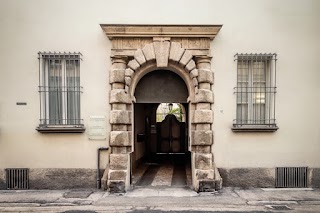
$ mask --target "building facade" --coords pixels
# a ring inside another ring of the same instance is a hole
[[[62,1],[48,2],[33,0],[28,2],[12,1],[1,1],[0,16],[1,35],[0,122],[0,189],[25,187],[35,189],[90,188],[98,186],[113,192],[124,192],[140,182],[136,181],[139,171],[148,171],[148,166],[168,160],[184,162],[189,188],[199,191],[217,190],[224,186],[255,187],[320,187],[320,139],[318,123],[320,116],[317,107],[320,95],[318,64],[320,26],[318,22],[320,5],[318,1],[180,1],[151,3],[143,0],[136,2],[100,1]],[[161,104],[168,107],[167,113],[160,122],[157,110]],[[179,110],[173,113],[172,106]]]

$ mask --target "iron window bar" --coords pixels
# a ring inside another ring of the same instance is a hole
[[[80,116],[81,109],[80,98],[80,94],[83,93],[83,88],[80,84],[80,62],[82,59],[82,54],[79,52],[38,52],[39,66],[39,81],[40,107],[40,123],[37,130],[41,132],[83,132],[85,129],[83,123],[83,121]]]
[[[256,54],[252,53],[248,54],[238,53],[234,55],[234,59],[237,63],[237,86],[233,88],[236,95],[237,113],[236,119],[233,120],[233,131],[276,131],[278,128],[276,124],[275,113],[275,96],[277,88],[276,85],[276,68],[277,54],[273,53],[264,53]]]

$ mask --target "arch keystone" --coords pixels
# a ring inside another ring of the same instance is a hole
[[[169,52],[170,46],[170,42],[166,41],[162,42],[155,42],[153,43],[154,47],[155,54],[156,58],[157,67],[162,67],[164,68],[168,66]]]

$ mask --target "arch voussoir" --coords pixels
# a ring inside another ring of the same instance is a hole
[[[184,53],[179,61],[180,64],[184,67],[189,63],[193,56],[190,50],[185,50]]]
[[[137,49],[134,54],[134,58],[140,65],[141,66],[145,64],[146,63],[146,59],[142,50],[141,49]]]
[[[185,51],[185,49],[183,48],[181,48],[181,44],[177,42],[171,42],[170,52],[169,56],[169,60],[171,60],[171,61],[179,63],[180,60]]]
[[[154,46],[153,43],[148,43],[150,44],[146,44],[142,49],[142,51],[144,55],[147,62],[157,59],[156,58],[154,50]]]

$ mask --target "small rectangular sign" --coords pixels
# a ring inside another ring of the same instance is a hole
[[[88,130],[89,139],[94,140],[105,140],[106,138],[106,120],[105,116],[90,116],[89,121],[89,132]]]

